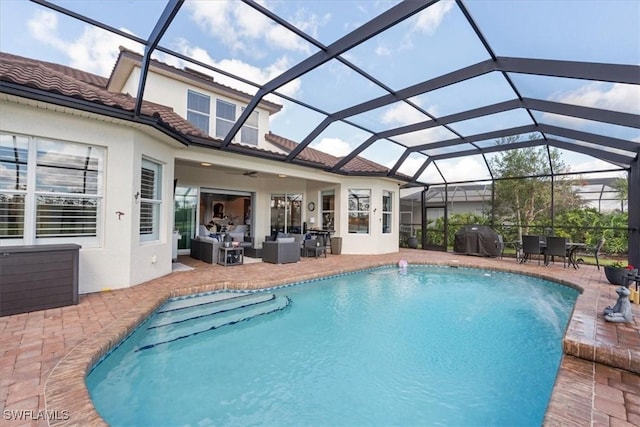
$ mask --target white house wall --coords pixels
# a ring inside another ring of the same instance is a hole
[[[397,183],[381,178],[370,178],[342,176],[272,161],[252,158],[231,153],[189,147],[175,151],[180,160],[176,166],[176,176],[179,186],[196,188],[204,187],[252,192],[256,194],[253,204],[255,221],[253,227],[256,246],[260,247],[266,235],[270,235],[270,208],[271,194],[298,193],[303,195],[303,221],[310,227],[309,219],[313,216],[319,226],[321,203],[321,192],[327,190],[335,190],[335,236],[343,238],[342,254],[372,254],[398,252],[399,228],[399,188]],[[370,234],[348,234],[348,213],[346,209],[349,189],[370,189],[372,200],[370,208]],[[382,233],[382,193],[386,190],[393,193],[392,233]],[[215,167],[238,167],[238,174],[230,174],[222,172]],[[286,178],[271,177],[267,178],[260,178],[260,172],[272,174],[286,174]],[[240,174],[245,170],[258,171],[257,178],[246,177]],[[311,200],[318,206],[314,212],[309,212],[307,206]],[[200,162],[212,163],[211,167],[199,166]],[[184,161],[194,162],[186,165]]]
[[[241,107],[245,107],[247,104],[238,100],[209,91],[201,87],[193,85],[189,85],[181,81],[175,80],[161,74],[156,73],[150,70],[147,77],[145,88],[144,100],[172,107],[175,112],[186,119],[187,115],[187,91],[192,90],[210,97],[210,106],[209,129],[211,137],[215,137],[216,121],[216,99],[220,99],[236,105],[236,119],[241,113]],[[273,149],[271,144],[267,143],[264,136],[269,130],[269,112],[259,107],[257,109],[259,118],[258,137],[258,146]],[[137,92],[138,83],[140,74],[140,68],[135,67],[124,86],[122,90],[125,93],[130,93],[133,97]],[[282,151],[278,149],[273,151]]]
[[[172,201],[173,149],[137,129],[119,124],[111,119],[107,122],[88,117],[83,113],[39,103],[40,108],[9,102],[1,101],[0,106],[2,113],[0,131],[76,143],[88,144],[105,148],[103,197],[99,214],[98,243],[90,244],[72,239],[56,239],[55,243],[81,243],[79,270],[79,293],[85,293],[131,286],[171,272],[171,251],[170,238],[173,206],[171,202],[165,203],[162,215],[162,241],[155,245],[141,246],[139,242],[139,206],[135,206],[133,194],[139,189],[140,159],[142,154],[151,156],[166,163],[163,183],[165,200]],[[158,257],[156,265],[148,262],[152,254]],[[14,244],[9,241],[0,241],[3,246]],[[47,244],[49,240],[41,239],[37,244]],[[117,212],[125,213],[118,217]]]
[[[172,240],[174,207],[173,203],[174,177],[174,149],[168,145],[160,143],[149,136],[141,133],[134,134],[133,171],[131,182],[132,191],[129,192],[129,200],[133,202],[132,209],[134,220],[131,224],[130,235],[133,236],[131,257],[132,261],[131,284],[138,284],[170,273],[172,261]],[[158,163],[162,165],[162,199],[159,230],[160,230],[159,240],[151,242],[139,242],[140,214],[140,204],[133,195],[140,191],[141,165],[143,157]]]
[[[399,241],[399,187],[396,183],[382,179],[368,178],[352,178],[344,180],[339,192],[336,192],[336,216],[342,226],[340,232],[335,234],[343,238],[342,252],[348,254],[372,254],[393,253],[398,251]],[[371,189],[369,233],[365,234],[348,233],[348,197],[349,189]],[[392,192],[393,196],[392,216],[392,233],[382,233],[382,196],[384,190]]]

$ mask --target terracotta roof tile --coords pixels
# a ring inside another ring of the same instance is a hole
[[[136,99],[126,94],[110,92],[105,89],[106,79],[68,67],[22,57],[5,53],[0,53],[0,81],[10,82],[16,84],[79,99],[90,102],[134,112]],[[173,111],[172,108],[144,101],[140,113],[146,116],[158,118],[167,126],[183,134],[207,138],[208,136]]]
[[[8,82],[93,103],[133,112],[136,100],[129,95],[105,90],[108,80],[102,77],[65,66],[18,56],[0,52],[0,81]],[[214,148],[219,146],[221,141],[205,134],[167,106],[145,101],[142,105],[141,114],[158,120],[161,125],[188,137],[195,137],[192,142]],[[328,169],[333,167],[341,158],[306,146],[297,157],[301,161]],[[387,173],[390,169],[361,157],[355,157],[342,169],[346,172],[373,173]],[[286,152],[290,152],[298,146],[296,142],[269,132],[266,136],[267,140]],[[273,151],[232,143],[233,150],[240,153],[259,152],[267,154],[271,157],[284,159],[285,155]]]

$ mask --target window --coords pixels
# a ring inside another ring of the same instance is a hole
[[[302,194],[273,194],[271,197],[271,232],[273,236],[279,232],[298,234],[302,234]]]
[[[247,144],[258,145],[258,126],[259,120],[258,111],[254,110],[249,116],[244,124],[241,129],[241,142]]]
[[[141,169],[140,200],[140,242],[159,240],[159,225],[161,201],[161,178],[162,166],[159,164],[143,158]]]
[[[0,134],[0,238],[23,238],[25,223],[25,201],[27,186],[28,157],[29,141],[26,137],[4,134]]]
[[[210,97],[190,90],[188,90],[187,109],[187,120],[208,135],[209,133],[210,107]]]
[[[392,207],[393,193],[389,191],[383,191],[382,202],[382,233],[392,233]]]
[[[231,129],[235,121],[236,117],[236,107],[234,104],[218,99],[216,102],[216,132],[215,136],[219,138],[225,138]]]
[[[348,196],[348,208],[349,222],[348,227],[349,233],[364,234],[369,233],[370,199],[371,190],[354,189],[350,189]]]
[[[329,191],[324,191],[321,193],[322,199],[321,215],[322,219],[322,228],[325,230],[334,230],[335,206],[335,198],[334,191],[333,190]]]
[[[22,238],[25,244],[35,244],[39,239],[70,238],[75,241],[79,238],[97,237],[102,196],[103,178],[104,148],[80,144],[40,139],[31,137],[2,134],[0,140],[0,239]]]

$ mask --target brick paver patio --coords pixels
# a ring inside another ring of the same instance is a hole
[[[490,259],[438,252],[402,249],[399,253],[372,256],[334,255],[317,259],[304,258],[297,264],[275,265],[260,262],[225,268],[182,257],[179,261],[195,268],[191,271],[179,272],[127,289],[82,295],[78,305],[4,317],[0,317],[0,426],[90,425],[104,424],[93,408],[84,384],[84,377],[90,365],[121,339],[143,318],[170,296],[227,288],[256,289],[380,265],[396,264],[401,258],[413,263],[451,264],[481,267],[520,272],[559,281],[582,289],[564,339],[565,353],[545,420],[545,426],[640,426],[640,306],[633,305],[634,322],[630,324],[614,324],[605,322],[601,315],[603,308],[616,300],[615,288],[606,281],[604,273],[591,266],[582,266],[579,270],[563,269],[561,263],[545,267],[534,264],[520,265],[512,259]]]

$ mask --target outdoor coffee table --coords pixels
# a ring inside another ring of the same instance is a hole
[[[228,246],[230,247],[220,246],[219,251],[218,264],[225,266],[242,265],[244,261],[244,247],[240,246]]]

